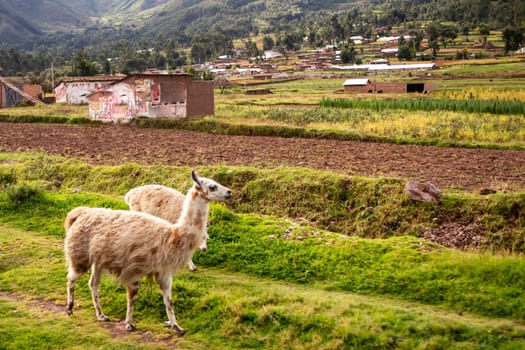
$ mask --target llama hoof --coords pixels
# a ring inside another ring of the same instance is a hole
[[[101,316],[99,316],[98,319],[100,322],[109,322],[110,320],[107,316],[103,315]]]
[[[126,330],[129,332],[136,330],[136,328],[133,324],[129,323],[127,324],[126,325]]]
[[[171,325],[169,321],[166,321],[165,323],[167,327],[168,327],[172,330],[176,332],[181,336],[183,336],[186,332],[187,331],[177,325]]]
[[[179,327],[173,327],[173,330],[177,332],[179,334],[177,335],[184,336],[186,332],[187,331]]]
[[[70,316],[73,314],[73,311],[68,309],[66,312],[67,315]]]

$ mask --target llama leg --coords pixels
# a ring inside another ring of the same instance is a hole
[[[190,270],[191,271],[193,272],[197,270],[197,269],[193,262],[191,258],[189,259],[187,264]]]
[[[135,303],[138,298],[139,281],[134,282],[130,283],[126,286],[127,294],[127,310],[125,323],[127,331],[132,331],[137,328],[133,325],[132,318]]]
[[[206,252],[207,250],[207,241],[209,238],[207,232],[204,232],[204,234],[201,243],[200,242],[199,248],[202,252]],[[191,257],[190,257],[187,264],[190,270],[190,271],[195,272],[197,269],[193,262]],[[208,224],[209,226],[209,222],[208,220]]]
[[[162,292],[167,314],[171,328],[175,330],[179,335],[184,335],[186,331],[178,325],[174,313],[173,309],[171,292],[172,286],[172,278],[171,273],[163,276],[157,276],[157,281]]]
[[[104,315],[101,309],[99,298],[99,289],[98,291],[99,284],[102,274],[102,272],[93,265],[92,270],[91,276],[89,280],[89,286],[91,290],[92,298],[96,313],[97,319],[100,321],[105,322],[110,321],[108,317]]]
[[[73,313],[74,301],[74,291],[76,283],[76,281],[84,274],[82,273],[77,273],[71,266],[68,271],[67,280],[67,314],[70,315]]]

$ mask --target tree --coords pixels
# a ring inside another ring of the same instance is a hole
[[[415,57],[415,53],[413,49],[413,41],[409,41],[399,46],[398,53],[398,58],[401,60],[411,60]]]
[[[355,63],[356,56],[356,52],[354,47],[353,46],[351,47],[346,47],[342,50],[341,55],[341,59],[342,63]]]
[[[96,75],[98,72],[96,65],[90,61],[83,47],[82,49],[77,50],[74,55],[71,64],[71,76],[89,76]]]
[[[482,38],[483,44],[482,42],[483,48],[486,48],[487,42],[487,38],[489,34],[490,36],[490,30],[488,26],[483,24],[479,26],[479,32],[482,36]]]
[[[106,59],[104,62],[104,73],[107,74],[111,74],[112,72],[111,63],[110,61]]]
[[[263,49],[264,51],[273,49],[274,45],[274,40],[269,36],[264,36],[262,40],[263,42]]]
[[[334,14],[330,19],[327,26],[327,35],[330,37],[327,39],[334,39],[339,42],[343,39],[344,35],[344,29],[341,25],[337,16],[337,15]]]
[[[215,87],[219,88],[221,94],[224,94],[225,89],[232,86],[233,85],[227,78],[223,77],[218,77],[214,79],[214,83]]]
[[[203,63],[216,57],[222,55],[232,55],[233,51],[233,42],[231,38],[221,33],[215,32],[197,35],[192,39],[191,56],[194,62]]]
[[[438,40],[440,36],[441,30],[441,25],[438,23],[433,22],[429,25],[426,30],[427,36],[428,36],[429,46],[432,49],[433,57],[436,57],[439,50],[439,44]]]
[[[479,27],[479,31],[480,35],[486,36],[490,35],[490,30],[488,26],[484,24],[481,24]]]
[[[250,40],[248,40],[245,44],[246,54],[247,56],[252,57],[256,57],[260,55],[259,49],[258,48],[255,42],[253,42]]]
[[[503,30],[502,35],[503,39],[505,43],[504,49],[506,54],[511,51],[515,51],[519,49],[521,45],[525,42],[524,28],[516,28],[508,27]]]
[[[439,34],[444,47],[445,47],[446,49],[448,40],[454,40],[458,35],[458,30],[455,26],[451,25],[442,25],[440,29],[440,33]]]
[[[290,33],[286,33],[280,36],[277,42],[277,46],[284,46],[286,50],[290,51],[293,50],[298,50],[300,47],[302,42],[303,34],[298,32],[294,32]]]

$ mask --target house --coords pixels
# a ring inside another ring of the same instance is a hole
[[[435,83],[431,82],[381,82],[373,83],[366,79],[348,79],[343,82],[344,91],[348,93],[411,93],[416,92],[423,93],[427,93],[435,90]]]
[[[259,73],[257,74],[253,74],[252,76],[254,80],[268,80],[272,79],[272,73]]]
[[[382,52],[383,57],[395,57],[398,55],[399,49],[397,48],[384,48],[386,49],[381,49],[381,54]]]
[[[331,65],[328,69],[343,71],[352,71],[375,72],[402,71],[425,70],[432,70],[438,68],[437,64],[433,62],[429,63],[417,63],[395,64],[389,64],[377,63],[371,62],[370,64],[354,65],[343,66],[337,65]]]
[[[103,89],[105,87],[114,82],[124,78],[126,75],[99,75],[95,76],[73,77],[65,77],[62,81],[54,90],[57,103],[74,104],[87,104],[88,102],[87,96],[97,90]]]
[[[39,84],[24,84],[22,87],[22,91],[27,94],[31,96],[35,99],[37,99],[43,101],[44,99],[44,92],[42,86]]]
[[[4,78],[0,77],[0,108],[13,107],[23,102],[28,102],[34,104],[40,104],[42,103],[39,99],[34,97],[20,89],[8,80]]]
[[[348,79],[343,82],[344,91],[346,92],[363,93],[372,92],[374,88],[373,87],[369,79]]]
[[[280,52],[273,50],[266,50],[265,52],[264,50],[263,58],[266,59],[271,59],[280,58],[283,56]]]
[[[194,81],[192,75],[186,74],[134,74],[122,80],[112,83],[105,88],[94,92],[88,96],[89,106],[89,115],[90,119],[115,122],[126,121],[138,117],[148,117],[181,118],[214,114],[214,86],[213,81]]]

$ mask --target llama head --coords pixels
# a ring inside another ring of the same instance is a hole
[[[230,189],[210,179],[202,177],[199,177],[195,170],[192,170],[191,176],[195,184],[195,188],[201,193],[204,198],[210,201],[223,201],[232,197],[232,193]]]

